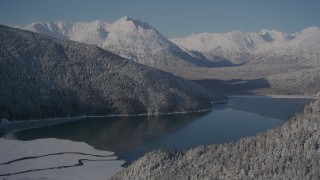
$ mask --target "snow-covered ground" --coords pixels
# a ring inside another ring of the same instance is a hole
[[[66,180],[89,180],[93,179],[97,180],[102,179],[108,179],[123,168],[120,166],[125,162],[117,159],[113,152],[103,151],[97,150],[83,142],[73,142],[68,140],[52,139],[40,139],[29,141],[25,141],[11,140],[0,138],[0,179],[43,179]]]

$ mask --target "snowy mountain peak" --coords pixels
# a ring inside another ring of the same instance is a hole
[[[118,21],[125,21],[123,22],[130,21],[134,21],[135,19],[128,16],[124,16],[122,17],[115,21],[115,22]]]
[[[95,20],[97,21],[94,21],[90,23],[91,25],[96,27],[99,28],[106,28],[110,26],[110,23],[100,20]]]
[[[235,30],[225,33],[226,35],[233,36],[240,36],[244,33],[242,31],[238,30]]]
[[[45,27],[53,31],[54,30],[57,28],[68,28],[70,25],[67,23],[63,21],[59,21],[55,22],[37,22],[30,24],[32,25],[26,26],[28,27],[32,28],[30,27],[36,28]]]
[[[262,29],[259,33],[262,38],[267,42],[277,42],[277,43],[281,42],[285,42],[293,38],[291,36],[281,32],[274,29],[270,30]]]
[[[89,30],[93,31],[95,30],[104,29],[106,32],[109,27],[110,27],[110,23],[104,21],[98,20],[90,22],[78,22],[74,23],[72,27],[71,28],[71,29],[76,30]]]
[[[319,27],[315,26],[314,26],[304,29],[300,32],[296,33],[297,34],[308,34],[319,33],[320,30]]]
[[[272,34],[283,33],[274,29],[270,30],[266,29],[262,29],[262,31],[261,29],[259,33],[262,34],[264,34],[269,33],[267,34]]]
[[[67,39],[66,34],[68,34],[69,33],[70,25],[63,21],[58,21],[58,22],[51,23],[53,22],[37,22],[33,23],[30,25],[23,28],[24,29],[31,31],[32,31],[45,34],[61,39]]]
[[[127,16],[125,16],[121,18],[112,23],[112,26],[122,26],[124,27],[133,26],[134,24],[135,28],[141,27],[139,28],[148,29],[155,29],[152,26],[147,23],[141,21],[137,19],[131,18]]]

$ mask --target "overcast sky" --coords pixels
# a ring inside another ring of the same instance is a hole
[[[193,33],[210,32],[226,32],[234,30],[240,30],[246,32],[260,31],[262,29],[275,29],[290,34],[311,26],[320,26],[320,0],[0,0],[0,24],[12,26],[20,25],[24,26],[33,22],[50,21],[64,21],[71,23],[78,21],[91,21],[100,19],[111,23],[111,22],[124,16],[128,16],[149,23],[164,35],[169,38],[176,37],[182,37]]]

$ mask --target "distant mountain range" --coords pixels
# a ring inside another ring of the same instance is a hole
[[[228,66],[257,63],[271,64],[286,63],[295,64],[305,66],[315,66],[320,65],[319,59],[320,55],[320,31],[318,27],[311,27],[291,35],[288,35],[275,30],[262,30],[259,32],[246,33],[239,31],[234,31],[226,33],[203,33],[182,38],[173,38],[169,40],[159,33],[155,28],[148,24],[139,20],[127,17],[124,17],[112,23],[108,23],[103,21],[85,22],[78,22],[71,25],[63,22],[48,23],[50,22],[34,23],[22,28],[28,30],[45,34],[61,39],[66,39],[96,45],[121,56],[135,61],[142,64],[164,69],[167,67],[197,67]]]
[[[234,31],[226,33],[203,33],[195,35],[191,35],[185,38],[173,38],[171,41],[183,48],[191,52],[195,52],[200,53],[205,56],[208,60],[214,61],[220,59],[234,64],[249,63],[296,63],[302,65],[308,65],[315,66],[320,65],[319,58],[320,60],[320,31],[318,27],[310,27],[292,35],[288,35],[275,30],[262,30],[259,32],[246,33],[239,31]]]
[[[141,113],[156,114],[167,112],[188,111],[198,110],[211,107],[211,102],[217,97],[201,86],[168,73],[130,61],[96,46],[65,40],[61,40],[36,33],[8,27],[0,25],[0,118],[13,119],[23,119],[63,117],[86,115],[124,114],[129,115]]]

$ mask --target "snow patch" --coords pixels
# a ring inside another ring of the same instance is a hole
[[[118,159],[113,152],[103,151],[97,150],[83,142],[73,142],[68,140],[50,139],[40,139],[29,141],[21,141],[4,139],[0,138],[0,178],[11,179],[41,179],[45,178],[50,179],[77,179],[81,180],[100,179],[107,179],[113,176],[114,174],[122,169],[121,165],[125,162]]]

